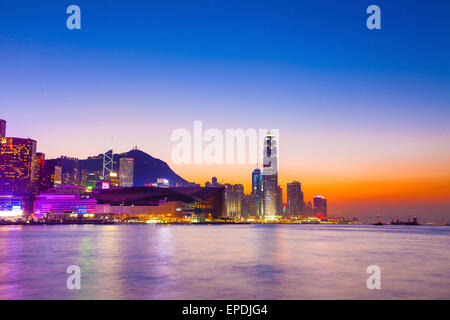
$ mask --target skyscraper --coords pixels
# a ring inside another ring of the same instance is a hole
[[[303,193],[301,189],[301,183],[296,181],[287,184],[287,214],[290,215],[300,215],[303,213],[304,209],[304,198]]]
[[[27,139],[7,137],[2,137],[0,140],[0,192],[29,193],[35,191],[38,183],[37,177],[36,146],[36,141],[31,139]]]
[[[311,201],[308,201],[308,202],[304,204],[304,215],[309,216],[313,216],[314,214],[314,209],[312,204]]]
[[[61,164],[62,170],[62,185],[67,186],[82,186],[81,181],[81,173],[82,167],[81,169],[80,160],[77,158],[65,157],[61,157],[58,159]]]
[[[232,218],[238,219],[242,217],[242,201],[244,198],[244,188],[242,184],[237,184],[233,185],[229,184],[225,184],[225,194],[226,212],[226,216]]]
[[[282,187],[279,185],[277,189],[277,215],[279,216],[283,215],[283,200],[282,202],[283,196]]]
[[[43,172],[41,170],[40,183],[40,192],[44,192],[51,188],[53,188],[62,185],[62,170],[61,163],[60,159],[52,159],[50,160],[44,160]]]
[[[252,193],[256,193],[257,194],[262,192],[262,179],[261,170],[259,169],[255,169],[252,173]]]
[[[124,157],[119,159],[119,185],[122,187],[133,187],[134,175],[134,159],[132,158]]]
[[[0,119],[0,138],[5,137],[6,137],[6,121],[2,119]]]
[[[262,217],[263,215],[263,186],[261,170],[257,168],[252,173],[252,191],[250,195],[249,204],[249,216]]]
[[[45,155],[44,153],[37,152],[36,154],[35,161],[36,173],[35,178],[37,182],[33,184],[34,188],[33,192],[39,193],[40,191],[40,183],[44,173]]]
[[[241,217],[248,218],[248,217],[253,215],[252,209],[251,194],[249,195],[245,195],[245,193],[241,202]]]
[[[314,198],[314,212],[315,216],[323,219],[327,219],[327,199],[319,195]]]
[[[274,219],[277,213],[278,196],[279,192],[278,190],[277,165],[277,145],[275,137],[272,133],[268,133],[265,137],[264,141],[263,158],[263,171],[262,175],[263,187],[263,198],[264,218],[268,220]]]

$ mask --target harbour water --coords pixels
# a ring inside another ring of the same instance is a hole
[[[291,225],[70,225],[0,226],[0,299],[450,299],[450,226],[379,226],[357,225]],[[67,268],[72,264],[81,268],[81,290],[70,290],[66,288]],[[381,268],[381,289],[368,290],[366,268],[374,264]]]

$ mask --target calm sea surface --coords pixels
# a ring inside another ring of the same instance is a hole
[[[145,225],[64,225],[60,226],[0,226],[0,299],[450,299],[450,227],[424,226],[292,225],[177,225],[167,226]],[[370,290],[365,286],[368,275],[365,271],[370,264],[381,267],[381,290]],[[65,283],[69,275],[65,271],[70,264],[81,267],[81,290],[68,290]]]

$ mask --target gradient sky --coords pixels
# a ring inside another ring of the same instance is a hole
[[[30,137],[38,140],[38,149],[49,157],[64,155],[80,157],[101,153],[113,144],[116,152],[128,151],[134,146],[168,162],[175,171],[188,180],[203,183],[214,175],[224,182],[250,184],[251,165],[174,165],[171,161],[171,132],[179,127],[193,130],[193,120],[202,120],[205,128],[279,128],[281,139],[279,181],[283,186],[293,180],[301,181],[307,201],[317,194],[328,197],[330,214],[347,215],[418,216],[444,220],[450,218],[450,2],[446,1],[216,1],[23,1],[0,2],[0,117],[8,121],[8,136]],[[74,3],[81,7],[82,29],[74,31],[66,29],[66,7]],[[382,30],[366,29],[366,9],[371,3],[381,7]]]

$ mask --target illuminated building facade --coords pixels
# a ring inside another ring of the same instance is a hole
[[[314,212],[315,216],[320,218],[323,219],[327,219],[327,199],[319,195],[314,198]]]
[[[225,189],[226,214],[227,217],[238,219],[242,217],[242,202],[244,198],[244,188],[242,184],[237,184],[233,185],[229,184],[225,184]]]
[[[35,209],[34,217],[41,218],[49,214],[96,214],[96,209],[97,203],[96,199],[86,198],[82,198],[81,193],[42,193],[36,196]]]
[[[190,206],[194,207],[194,211],[204,218],[220,218],[225,216],[225,187],[213,187],[209,188],[203,187],[176,187],[167,189],[190,197],[196,200]]]
[[[132,158],[124,157],[119,159],[119,183],[120,187],[133,187],[134,175],[134,159]]]
[[[304,197],[303,193],[301,189],[301,183],[296,181],[287,184],[287,206],[286,210],[288,215],[302,215],[304,210]]]
[[[262,200],[261,196],[257,194],[251,193],[251,194],[244,196],[244,200],[242,206],[243,216],[247,218],[257,219],[262,218]]]
[[[105,177],[104,181],[109,183],[110,187],[112,188],[119,187],[120,183],[119,177],[117,173],[118,172],[109,172],[109,174]]]
[[[277,146],[276,139],[274,134],[268,133],[265,137],[264,141],[263,158],[263,170],[262,174],[263,190],[263,209],[264,219],[270,220],[274,219],[277,213],[278,199],[278,177],[277,172],[278,168],[277,163]]]
[[[30,193],[38,190],[38,175],[37,173],[38,167],[36,159],[36,141],[31,139],[27,139],[7,137],[2,137],[0,140],[0,192],[25,193]]]
[[[36,177],[37,182],[33,191],[36,193],[38,193],[42,190],[40,190],[40,185],[44,172],[45,154],[43,153],[37,152],[35,157]]]
[[[122,212],[127,215],[144,215],[140,218],[147,219],[146,215],[163,214],[173,214],[175,209],[178,217],[188,214],[206,219],[215,219],[223,217],[225,212],[224,188],[214,187],[179,187],[169,188],[147,187],[134,187],[132,188],[122,188],[98,191],[91,194],[91,197],[95,197],[98,202],[99,213],[105,214],[112,213],[116,214]]]
[[[241,217],[243,218],[247,218],[252,215],[252,212],[250,211],[251,207],[251,196],[249,195],[245,195],[245,193],[241,202]]]
[[[162,188],[168,188],[170,185],[169,181],[167,179],[163,178],[157,178],[156,186]]]
[[[257,194],[262,193],[262,177],[261,170],[259,169],[255,169],[252,173],[252,193],[253,193]]]
[[[65,186],[78,186],[80,185],[81,175],[81,170],[79,160],[80,159],[68,157],[62,157],[58,159],[61,163],[62,171],[62,185]]]
[[[250,197],[248,201],[249,211],[249,216],[262,217],[263,215],[263,186],[262,175],[261,170],[257,168],[252,173],[252,191]]]
[[[0,194],[0,220],[13,218],[17,218],[22,217],[23,211],[23,206],[22,201],[24,200],[20,197],[16,196],[12,194]]]
[[[282,188],[279,184],[277,191],[277,215],[279,216],[283,215],[283,201],[282,203],[283,195]]]
[[[61,164],[59,159],[52,159],[50,160],[44,160],[42,167],[40,177],[40,191],[43,192],[47,191],[48,189],[60,186],[62,183],[62,169]]]

